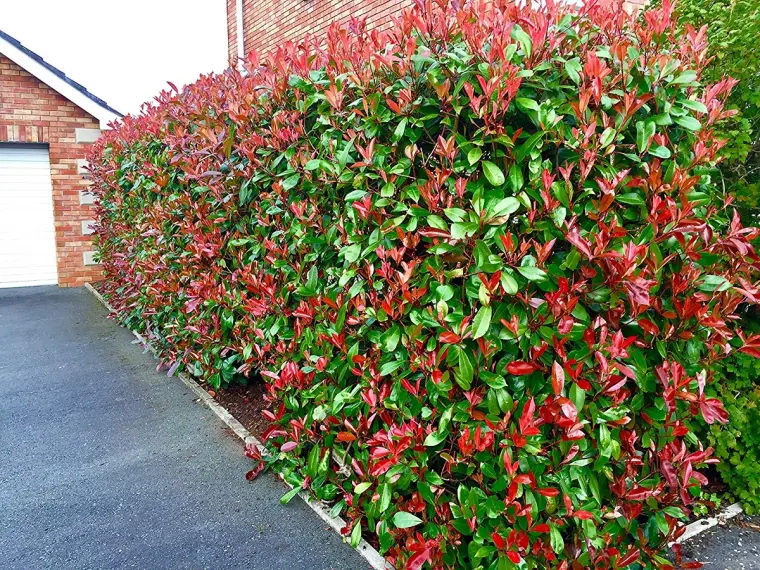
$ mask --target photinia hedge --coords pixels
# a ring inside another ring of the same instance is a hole
[[[699,76],[707,62],[705,32],[690,29],[678,40],[669,3],[635,18],[593,2],[580,9],[549,1],[528,8],[509,1],[463,2],[441,0],[408,10],[389,31],[367,31],[362,22],[330,29],[327,37],[284,46],[263,63],[252,54],[243,73],[232,70],[162,94],[137,117],[128,117],[94,145],[89,164],[99,202],[97,236],[107,295],[123,322],[149,336],[173,370],[181,366],[216,388],[259,376],[266,381],[272,426],[264,435],[288,481],[333,504],[354,544],[365,534],[400,569],[672,568],[663,551],[678,535],[705,478],[697,469],[716,460],[693,433],[692,421],[726,422],[726,413],[711,384],[715,363],[736,350],[760,357],[760,335],[743,334],[737,310],[760,301],[760,261],[751,244],[760,230],[742,226],[713,167],[723,143],[713,134],[734,81],[703,85]]]

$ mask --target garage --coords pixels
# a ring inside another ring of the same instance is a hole
[[[40,145],[0,145],[0,287],[8,287],[53,284],[57,283],[56,250],[53,199],[48,146]]]
[[[101,270],[95,255],[92,226],[96,217],[95,199],[89,191],[86,157],[90,147],[99,137],[102,130],[121,115],[85,88],[0,29],[0,288],[56,284],[63,287],[81,286],[100,278]]]

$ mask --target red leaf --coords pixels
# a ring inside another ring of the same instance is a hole
[[[505,451],[502,458],[504,466],[507,472],[512,477],[516,472],[519,466],[519,462],[516,460],[513,464],[511,460],[511,455],[509,451]]]
[[[593,256],[588,241],[581,237],[579,228],[577,225],[573,225],[566,235],[566,239],[590,260]]]
[[[440,334],[439,340],[444,343],[449,344],[454,344],[458,343],[462,338],[450,331],[446,331]]]
[[[535,418],[534,417],[536,408],[534,399],[532,396],[525,405],[522,412],[519,422],[520,432],[523,436],[540,434],[540,431],[535,427],[534,422]]]
[[[357,439],[355,435],[349,432],[344,431],[337,433],[337,439],[342,442],[351,442],[356,440]]]
[[[506,546],[506,543],[503,537],[497,532],[493,532],[491,536],[494,543],[499,550],[504,550]]]
[[[589,520],[594,518],[594,516],[591,512],[583,510],[573,512],[573,516],[582,520]]]
[[[533,479],[532,474],[521,474],[516,476],[513,480],[514,483],[525,484],[532,484]]]
[[[521,560],[519,553],[512,551],[508,551],[507,554],[508,558],[515,564],[519,564]]]
[[[560,396],[564,388],[565,380],[565,373],[563,367],[559,363],[555,361],[552,367],[552,384],[553,390],[555,395]]]
[[[393,464],[391,460],[388,459],[377,462],[371,467],[370,472],[371,475],[376,477],[381,475],[386,472],[391,468]]]
[[[716,422],[723,424],[727,424],[729,420],[728,415],[721,401],[715,398],[705,398],[700,403],[700,409],[704,419],[708,424],[712,424]]]
[[[430,560],[431,555],[431,551],[429,548],[425,548],[420,551],[415,553],[407,560],[406,569],[409,570],[420,570],[424,564]]]
[[[296,448],[298,444],[297,443],[293,441],[288,441],[290,442],[287,442],[281,446],[280,451],[284,452],[288,452],[291,451]]]
[[[618,561],[618,568],[624,568],[630,565],[634,562],[639,559],[641,553],[639,549],[635,549],[629,551],[625,556]]]
[[[507,369],[510,374],[517,376],[530,374],[539,368],[534,364],[522,361],[514,361],[507,365]]]
[[[262,462],[260,462],[252,469],[246,473],[246,480],[250,481],[254,480],[264,469],[266,465]]]

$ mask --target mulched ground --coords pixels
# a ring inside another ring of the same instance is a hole
[[[262,414],[262,410],[267,408],[268,404],[264,398],[265,390],[262,380],[253,380],[249,386],[232,386],[221,390],[215,393],[214,398],[252,433],[260,439],[264,431],[269,427],[270,423]]]

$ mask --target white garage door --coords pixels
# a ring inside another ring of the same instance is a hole
[[[0,288],[7,287],[52,284],[57,283],[55,236],[51,179],[48,149],[43,147],[0,145]]]

